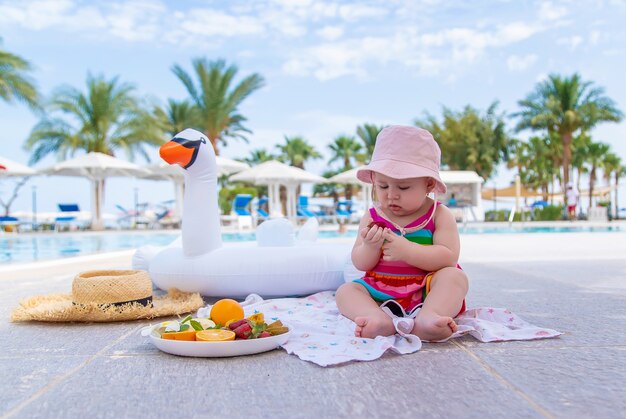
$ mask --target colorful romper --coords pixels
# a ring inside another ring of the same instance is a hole
[[[392,299],[398,302],[408,314],[417,306],[423,303],[430,289],[430,285],[434,272],[429,272],[401,261],[383,261],[381,250],[381,257],[377,265],[365,274],[363,278],[354,281],[364,286],[376,301],[386,301]],[[370,214],[373,221],[382,222],[396,234],[405,236],[409,241],[423,245],[432,245],[435,228],[434,214],[431,215],[431,211],[435,211],[440,202],[436,202],[428,213],[410,223],[400,230],[397,226],[378,214],[375,208],[370,208]],[[430,216],[430,220],[423,228],[419,229],[419,225],[426,221]],[[465,300],[459,313],[465,312]]]

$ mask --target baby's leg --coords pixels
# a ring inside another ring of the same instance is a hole
[[[415,324],[412,333],[425,340],[435,341],[444,339],[450,336],[457,330],[457,326],[452,317],[458,314],[468,290],[468,282],[466,274],[458,268],[446,267],[435,273],[431,281],[431,287],[422,307],[415,319]]]
[[[364,286],[358,283],[351,282],[343,284],[337,291],[336,296],[337,306],[342,314],[356,323],[355,336],[367,338],[374,338],[377,336],[390,336],[396,333],[391,318],[381,310],[379,306],[369,293]]]

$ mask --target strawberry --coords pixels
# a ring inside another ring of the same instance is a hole
[[[270,337],[272,336],[268,331],[264,331],[260,333],[258,337],[261,338]]]
[[[246,323],[242,324],[235,329],[233,330],[237,338],[242,339],[247,339],[251,336],[252,332],[252,328],[249,323],[245,322]]]
[[[236,329],[240,326],[244,324],[248,324],[249,322],[249,320],[245,319],[241,319],[241,320],[230,323],[228,327],[229,327],[229,329],[234,331]]]
[[[384,222],[380,221],[373,221],[369,223],[367,227],[370,228],[374,227],[372,226],[377,226],[381,228],[386,228],[386,224]]]

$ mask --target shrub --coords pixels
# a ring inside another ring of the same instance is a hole
[[[538,221],[547,221],[562,220],[564,216],[565,212],[564,206],[560,205],[549,205],[542,208],[535,208],[533,212],[533,220]]]
[[[510,212],[510,210],[501,210],[493,211],[495,210],[490,210],[485,212],[485,222],[499,222],[508,221]],[[514,216],[514,221],[521,221],[521,215],[518,211]]]

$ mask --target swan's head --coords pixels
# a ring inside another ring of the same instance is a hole
[[[192,129],[185,129],[179,133],[167,143],[163,144],[160,148],[160,155],[163,160],[170,164],[177,164],[186,169],[193,165],[198,155],[199,151],[202,146],[207,144],[207,137],[199,131]]]

